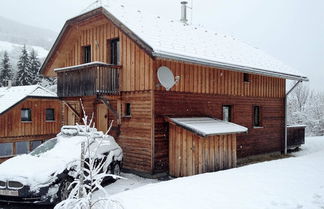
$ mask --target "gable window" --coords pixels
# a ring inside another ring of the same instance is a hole
[[[46,111],[46,121],[55,121],[55,112],[53,108],[47,108]]]
[[[124,116],[129,117],[131,116],[131,104],[130,103],[126,103],[125,106]]]
[[[233,121],[232,120],[232,110],[231,105],[223,105],[223,120],[229,122]]]
[[[243,81],[246,82],[250,82],[250,75],[248,73],[244,73],[243,76]]]
[[[114,39],[108,40],[108,46],[109,54],[108,52],[109,56],[108,59],[110,63],[111,64],[116,65],[120,65],[120,42],[118,38],[116,39]]]
[[[91,46],[89,45],[87,46],[83,46],[82,49],[82,55],[83,63],[87,63],[91,62]]]
[[[256,127],[261,127],[261,119],[260,106],[253,106],[253,126]]]
[[[31,109],[27,108],[23,108],[22,110],[21,108],[21,121],[25,122],[29,122],[32,121],[31,114]]]

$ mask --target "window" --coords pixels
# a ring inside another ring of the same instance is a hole
[[[224,105],[223,108],[223,120],[229,122],[231,122],[232,118],[231,120],[232,115],[231,110],[232,109],[230,105]]]
[[[22,110],[21,108],[21,121],[28,122],[28,121],[32,121],[31,114],[31,109],[27,108],[23,108]]]
[[[13,154],[13,144],[11,143],[0,143],[0,157],[5,157],[12,156]]]
[[[244,83],[245,82],[250,82],[250,77],[248,73],[244,73],[243,76]]]
[[[87,46],[83,46],[82,49],[83,55],[82,53],[83,59],[83,63],[87,63],[91,62],[91,46],[89,45]]]
[[[261,125],[261,117],[260,110],[260,106],[254,106],[253,109],[253,126],[256,127],[260,127]]]
[[[110,62],[110,64],[116,65],[120,65],[120,44],[119,39],[113,39],[108,41],[108,49],[110,53],[108,53],[110,57],[108,57],[108,59]]]
[[[16,154],[27,154],[29,150],[29,142],[25,142],[25,141],[23,142],[16,142]]]
[[[54,115],[55,112],[53,108],[47,108],[46,111],[46,121],[55,121],[55,113]]]
[[[39,141],[31,141],[31,151],[38,147],[38,146],[42,144],[42,141],[38,140]]]
[[[124,116],[131,116],[131,104],[130,103],[126,103],[125,105],[125,109]]]

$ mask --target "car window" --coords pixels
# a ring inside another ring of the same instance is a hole
[[[30,153],[31,155],[36,156],[46,152],[54,148],[57,143],[57,138],[52,138],[36,148]]]

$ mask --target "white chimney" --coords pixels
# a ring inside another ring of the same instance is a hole
[[[181,17],[180,21],[184,23],[185,24],[187,24],[188,20],[187,19],[187,3],[189,2],[185,1],[182,1],[181,4]]]

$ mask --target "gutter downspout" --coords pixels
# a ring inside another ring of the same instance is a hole
[[[298,86],[298,84],[303,82],[302,80],[298,80],[296,84],[295,82],[295,85],[286,93],[285,98],[285,131],[284,152],[285,156],[287,154],[288,144],[287,129],[287,116],[288,115],[287,111],[288,113],[287,108],[288,110],[287,105],[287,98],[290,93]]]

